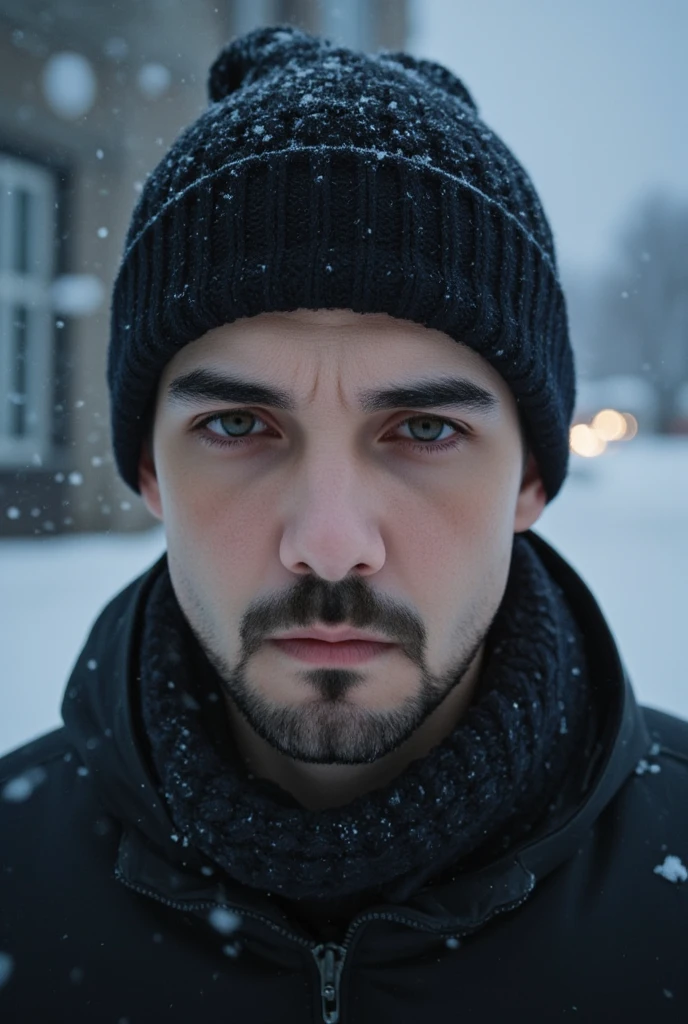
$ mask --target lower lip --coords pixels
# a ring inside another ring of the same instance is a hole
[[[293,640],[273,640],[272,643],[283,652],[304,662],[331,665],[349,665],[361,663],[388,652],[394,648],[393,644],[352,640],[339,642],[331,642],[315,640],[295,639]]]

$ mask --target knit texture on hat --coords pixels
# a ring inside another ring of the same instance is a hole
[[[499,138],[480,120],[475,102],[463,84],[443,66],[399,52],[359,53],[288,26],[261,28],[229,43],[212,66],[208,83],[211,105],[179,137],[146,182],[133,214],[113,294],[108,369],[114,450],[119,471],[128,485],[138,492],[138,460],[163,368],[179,349],[215,327],[263,312],[326,308],[385,313],[440,330],[475,350],[498,371],[513,393],[550,501],[567,476],[569,432],[575,400],[575,371],[551,231],[527,173]]]

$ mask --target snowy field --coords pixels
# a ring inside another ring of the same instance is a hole
[[[571,472],[562,492],[534,528],[576,568],[597,598],[615,635],[640,701],[688,718],[688,674],[683,643],[688,607],[688,438],[638,439],[615,447],[596,460],[572,457]],[[60,724],[59,708],[69,672],[88,631],[104,603],[157,559],[165,547],[161,528],[139,535],[95,535],[82,537],[0,541],[0,754]]]

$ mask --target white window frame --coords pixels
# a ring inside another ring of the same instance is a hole
[[[50,457],[52,447],[53,355],[53,315],[51,293],[54,265],[56,187],[53,175],[37,164],[0,152],[0,468],[40,465]],[[28,213],[25,233],[20,222],[21,195],[28,196]],[[26,254],[26,268],[17,269],[15,256],[21,244]],[[21,343],[24,349],[24,371],[19,373],[17,348]],[[24,390],[17,391],[23,375]]]

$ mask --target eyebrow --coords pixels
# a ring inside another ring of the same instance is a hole
[[[500,400],[495,394],[469,379],[447,375],[432,378],[404,381],[382,388],[363,389],[357,392],[357,401],[363,412],[370,413],[404,406],[422,408],[453,407],[486,414],[493,414],[500,408]],[[184,405],[211,402],[258,404],[290,412],[298,412],[298,403],[294,395],[282,388],[259,381],[206,369],[196,369],[174,379],[167,387],[167,398],[171,403]]]

